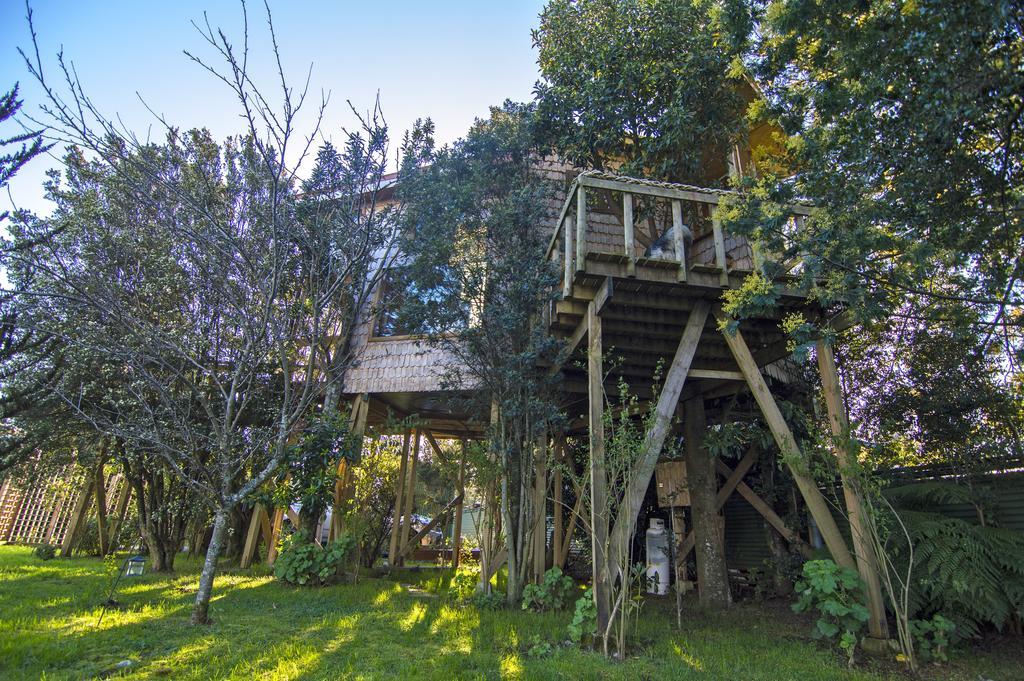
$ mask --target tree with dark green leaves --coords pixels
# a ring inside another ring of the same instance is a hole
[[[535,323],[537,312],[553,298],[559,276],[545,256],[544,209],[551,189],[536,171],[532,106],[509,103],[492,108],[490,118],[476,121],[468,134],[450,147],[433,148],[430,123],[420,125],[409,140],[400,186],[405,205],[402,238],[403,268],[400,272],[407,286],[401,317],[409,330],[422,333],[449,352],[452,361],[442,369],[446,385],[454,389],[477,388],[471,395],[478,419],[491,423],[491,455],[501,468],[501,514],[508,559],[508,603],[514,606],[520,603],[529,568],[531,501],[535,456],[543,455],[536,443],[559,418],[551,378],[541,366],[557,358],[561,344]]]
[[[699,183],[718,182],[726,176],[725,159],[743,131],[742,70],[733,68],[735,49],[726,18],[732,15],[717,3],[706,0],[553,0],[546,5],[532,39],[538,49],[541,79],[536,86],[538,134],[551,149],[578,166],[670,181]]]

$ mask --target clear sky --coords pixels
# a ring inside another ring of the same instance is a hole
[[[346,99],[362,111],[371,107],[378,90],[395,144],[418,116],[435,120],[438,142],[450,142],[463,134],[475,118],[486,115],[488,107],[506,99],[529,100],[538,72],[530,32],[537,24],[543,1],[379,0],[375,2],[270,0],[285,69],[295,86],[301,86],[312,64],[311,90],[330,92],[331,101],[323,131],[329,140],[341,141],[340,127],[353,125]],[[179,128],[207,127],[219,138],[245,129],[228,90],[182,54],[184,49],[212,61],[217,58],[190,22],[202,23],[204,13],[240,44],[242,32],[241,4],[235,0],[36,0],[31,4],[47,77],[56,76],[56,52],[63,46],[65,58],[73,62],[88,93],[106,115],[118,115],[140,135],[161,129],[139,101],[139,96]],[[25,111],[37,112],[41,93],[27,72],[16,48],[31,47],[23,0],[0,0],[0,90],[20,82]],[[38,158],[23,169],[0,198],[0,206],[18,205],[45,214],[49,209],[41,190],[45,170],[57,164],[54,158]],[[268,40],[262,0],[249,0],[250,46],[255,58],[254,79],[273,92],[276,76],[268,59]],[[10,135],[16,129],[8,123],[0,135]]]

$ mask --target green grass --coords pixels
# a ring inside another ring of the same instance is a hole
[[[893,669],[874,661],[850,672],[836,653],[809,639],[807,621],[790,614],[784,603],[771,606],[741,605],[724,614],[702,612],[688,601],[682,632],[675,628],[674,608],[662,599],[644,605],[639,634],[642,649],[624,663],[609,662],[596,653],[564,648],[537,660],[527,654],[534,637],[553,643],[563,640],[570,613],[540,615],[518,611],[483,612],[434,595],[444,581],[425,572],[406,574],[396,581],[368,577],[355,584],[318,589],[296,589],[280,585],[262,571],[227,571],[217,578],[211,611],[214,624],[199,628],[188,625],[189,608],[197,583],[198,564],[182,561],[177,576],[150,574],[124,583],[118,597],[124,609],[109,611],[99,626],[100,604],[105,598],[115,563],[86,558],[40,561],[27,548],[0,546],[0,679],[90,679],[128,658],[134,663],[127,676],[142,679],[433,679],[673,679],[889,679]],[[1019,640],[1001,643],[994,652],[966,651],[951,665],[926,671],[929,678],[965,680],[1018,678],[1023,661]]]

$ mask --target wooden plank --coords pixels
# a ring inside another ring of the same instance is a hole
[[[627,272],[630,277],[635,277],[636,273],[636,262],[635,237],[633,196],[631,192],[623,192],[623,216],[624,238],[625,253],[628,259],[628,267]]]
[[[577,188],[576,231],[575,242],[576,252],[576,258],[575,271],[578,272],[584,271],[586,266],[587,244],[586,232],[587,228],[586,197],[586,190],[582,185]]]
[[[555,439],[556,465],[552,473],[553,483],[553,517],[552,554],[553,566],[563,568],[565,563],[559,563],[559,554],[562,543],[564,514],[563,503],[563,474],[562,467],[565,461],[564,437],[558,435]]]
[[[611,540],[613,544],[613,555],[618,555],[618,549],[629,540],[629,530],[635,521],[675,415],[675,411],[710,310],[710,304],[704,300],[696,304],[687,321],[656,405],[654,422],[645,435],[643,452],[624,495]]]
[[[441,462],[447,464],[448,462],[448,458],[441,449],[433,434],[430,430],[424,430],[423,434],[427,440],[433,451]]]
[[[536,450],[536,457],[533,508],[534,512],[533,525],[533,575],[536,583],[541,583],[546,567],[546,524],[547,476],[547,461],[548,439],[546,433],[537,437]]]
[[[685,228],[682,216],[682,207],[680,201],[673,199],[672,204],[673,228],[673,236],[676,255],[679,265],[676,279],[680,282],[686,282],[688,269],[688,255],[685,248],[684,230]]]
[[[271,533],[271,540],[268,545],[266,563],[267,566],[273,566],[278,554],[278,549],[277,544],[283,524],[284,512],[282,508],[275,508]]]
[[[866,534],[870,521],[863,507],[860,493],[851,470],[856,464],[856,451],[851,449],[851,433],[834,354],[831,345],[824,340],[818,340],[817,345],[817,357],[838,467],[841,479],[855,557],[860,575],[865,584],[869,602],[869,632],[874,638],[888,639],[889,635],[884,602],[873,543]]]
[[[609,519],[603,414],[604,405],[603,370],[603,357],[601,319],[597,312],[597,306],[591,301],[587,317],[589,346],[588,351],[588,368],[589,434],[590,454],[589,471],[591,487],[591,528],[592,542],[593,588],[596,607],[597,632],[606,632],[610,619],[610,589],[611,577],[607,563]]]
[[[737,362],[775,440],[778,445],[800,491],[836,563],[852,569],[856,568],[854,561],[823,496],[812,478],[790,462],[803,460],[802,454],[790,429],[776,403],[752,355],[738,328],[735,333],[723,332],[724,337]],[[723,329],[728,319],[720,318],[720,325]]]
[[[556,227],[545,253],[545,259],[551,260],[553,251],[559,238],[559,233],[574,202],[576,185],[575,182],[571,186],[560,211],[558,218],[555,223]]]

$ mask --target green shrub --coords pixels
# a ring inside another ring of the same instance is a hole
[[[49,544],[42,544],[34,548],[33,552],[34,556],[44,561],[53,559],[56,555],[56,547]]]
[[[947,651],[951,635],[955,630],[956,626],[953,622],[940,614],[936,614],[929,620],[911,620],[910,625],[910,630],[915,642],[916,650],[923,660],[935,660],[944,662],[948,660]]]
[[[597,613],[592,588],[588,588],[576,602],[574,616],[568,627],[570,640],[577,645],[581,645],[586,640],[593,640],[597,629]]]
[[[455,600],[464,601],[471,599],[479,584],[480,578],[480,571],[479,567],[472,567],[460,566],[453,575],[449,585],[448,592]]]
[[[322,585],[336,572],[340,564],[351,554],[354,543],[353,539],[347,535],[343,535],[337,540],[323,546],[310,542],[306,531],[298,531],[284,538],[274,566],[274,576],[288,583],[298,585]]]
[[[563,574],[560,568],[554,567],[546,572],[540,584],[529,584],[524,588],[522,606],[523,610],[532,610],[538,612],[543,612],[562,609],[567,605],[572,593],[574,584],[571,578]]]
[[[497,611],[505,608],[506,604],[506,597],[503,593],[493,590],[490,592],[477,592],[472,595],[470,602],[477,608],[481,610]]]
[[[531,637],[527,651],[527,656],[532,659],[537,659],[546,657],[550,655],[554,652],[554,647],[549,641],[542,639],[540,635],[535,634]]]
[[[793,606],[793,611],[800,612],[815,609],[820,613],[814,631],[815,638],[825,638],[836,641],[841,649],[847,654],[848,662],[852,664],[858,640],[858,634],[869,619],[869,612],[864,599],[858,574],[854,569],[840,567],[830,560],[811,560],[804,564],[803,577],[796,585],[799,600]]]

